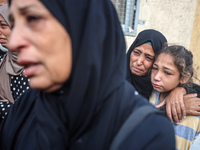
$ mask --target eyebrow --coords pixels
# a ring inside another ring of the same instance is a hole
[[[23,6],[19,8],[18,9],[19,12],[23,14],[23,13],[27,13],[25,12],[30,8],[37,7],[34,5],[26,5],[28,6]],[[8,17],[9,19],[10,22],[13,18],[13,16],[11,12]]]
[[[32,7],[35,7],[35,5],[26,5],[28,6],[24,6],[20,8],[17,9],[21,12],[23,12]]]
[[[144,55],[146,56],[154,58],[152,57],[155,57],[147,53],[147,54]],[[140,49],[135,48],[134,50],[136,50],[140,52],[141,53],[142,53]]]
[[[174,70],[167,67],[164,67],[164,69],[174,72]]]
[[[141,50],[137,48],[132,49],[134,50],[138,50],[137,51],[141,52]]]
[[[158,65],[154,63],[153,62],[153,66],[159,67],[158,66]]]
[[[171,71],[169,72],[174,73],[174,70],[164,66],[164,68],[163,66],[164,70]],[[154,63],[152,67],[160,67],[158,65]]]
[[[145,54],[146,56],[154,58],[155,57],[149,54]]]

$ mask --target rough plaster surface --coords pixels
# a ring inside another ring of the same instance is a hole
[[[194,18],[195,14],[197,0],[140,0],[139,20],[144,20],[146,24],[142,25],[138,25],[138,28],[137,33],[138,33],[143,30],[146,29],[150,28],[158,30],[164,34],[168,40],[169,43],[181,44],[185,46],[187,48],[189,48],[193,25]],[[127,45],[127,49],[135,38],[136,37],[126,37]]]

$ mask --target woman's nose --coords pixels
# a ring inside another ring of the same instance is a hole
[[[13,52],[18,52],[26,45],[26,41],[24,37],[23,38],[24,32],[20,32],[24,30],[20,30],[20,28],[16,26],[12,29],[12,30],[11,34],[9,38],[8,45],[9,50]]]
[[[143,56],[139,56],[137,62],[138,65],[142,65],[144,60],[144,57]]]
[[[159,71],[155,74],[154,79],[156,81],[160,81],[161,79],[161,73]]]

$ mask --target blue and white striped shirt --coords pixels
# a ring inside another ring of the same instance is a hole
[[[189,150],[191,145],[200,134],[200,116],[188,116],[179,124],[173,124],[175,130],[176,142],[176,150]],[[160,93],[153,90],[153,91],[149,99],[150,103],[152,103],[154,106],[160,103],[159,97]],[[200,145],[199,146],[200,148]]]

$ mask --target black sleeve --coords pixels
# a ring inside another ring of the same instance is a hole
[[[200,99],[200,85],[198,85],[194,83],[193,82],[191,86],[186,86],[185,88],[187,92],[187,94],[197,93],[197,95]]]
[[[126,138],[118,150],[165,150],[175,150],[175,138],[174,129],[171,122],[170,122],[168,118],[160,114],[152,114],[146,119],[136,128],[131,132],[129,136],[127,136],[127,140]]]

